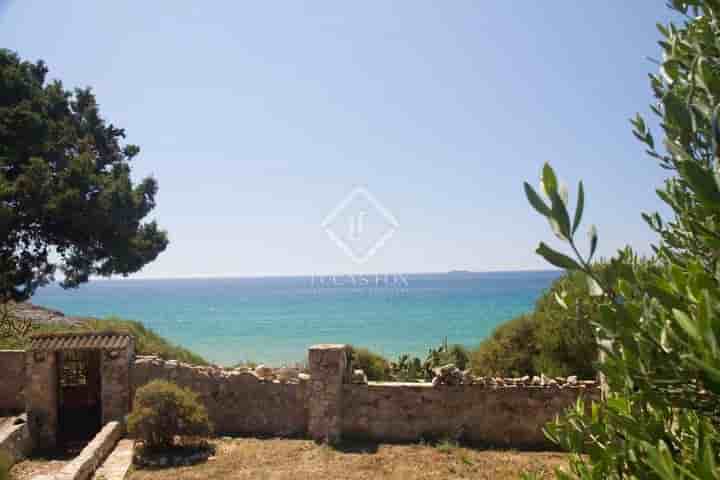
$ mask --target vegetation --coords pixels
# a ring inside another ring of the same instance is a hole
[[[470,358],[467,349],[461,345],[448,345],[446,339],[439,347],[429,349],[428,355],[424,361],[417,357],[411,357],[406,354],[400,355],[396,361],[392,362],[380,355],[365,348],[351,347],[351,356],[354,368],[362,369],[370,381],[391,381],[414,382],[421,380],[430,381],[433,377],[433,369],[451,363],[463,370],[469,366]]]
[[[106,319],[84,319],[80,325],[74,327],[44,324],[34,325],[31,331],[33,333],[49,333],[75,331],[81,332],[90,331],[106,331],[130,333],[136,338],[136,353],[142,355],[156,355],[167,360],[176,360],[198,365],[209,365],[205,359],[187,349],[173,344],[139,322],[130,320],[126,320],[115,317],[110,317]],[[29,336],[13,336],[11,337],[0,337],[0,348],[25,348],[29,341]]]
[[[365,348],[351,346],[351,356],[353,367],[364,371],[368,379],[374,381],[384,381],[390,379],[390,366],[388,361],[382,356]]]
[[[645,121],[639,115],[632,120],[635,136],[645,144],[647,151],[671,176],[657,193],[674,214],[670,221],[657,214],[642,215],[652,229],[660,235],[660,244],[652,246],[657,258],[650,270],[627,248],[610,260],[606,275],[594,271],[590,265],[599,240],[596,229],[591,227],[588,251],[582,255],[575,238],[584,210],[583,185],[579,183],[576,208],[571,218],[568,199],[549,164],[542,169],[542,198],[527,182],[524,189],[532,206],[548,220],[557,237],[569,247],[572,257],[541,244],[536,251],[554,266],[583,273],[588,283],[588,294],[600,302],[595,325],[605,359],[600,367],[607,381],[608,391],[605,401],[588,408],[582,402],[547,428],[548,437],[573,453],[570,474],[558,473],[561,478],[603,479],[607,478],[692,479],[720,478],[720,257],[717,252],[720,245],[720,148],[720,3],[714,0],[672,0],[671,6],[686,19],[682,25],[659,26],[663,57],[660,75],[651,75],[651,86],[658,103],[651,108],[659,117],[665,145],[660,151]]]
[[[431,348],[425,361],[424,366],[426,374],[426,378],[432,375],[432,369],[452,363],[461,370],[464,370],[468,367],[470,359],[469,354],[466,348],[458,344],[448,345],[446,338],[442,344],[437,348]]]
[[[532,314],[517,317],[498,326],[489,337],[482,341],[478,348],[471,353],[471,366],[474,374],[484,376],[519,376],[537,374],[535,367],[535,361],[538,355],[537,338],[536,339],[537,322]]]
[[[577,375],[582,378],[595,378],[597,370],[598,349],[593,324],[597,316],[601,302],[598,298],[587,295],[587,282],[582,272],[568,272],[554,282],[550,288],[538,300],[533,311],[502,324],[472,352],[472,369],[475,374],[487,376],[513,376],[536,375],[560,376]],[[599,274],[609,273],[606,263],[596,263],[592,268]]]
[[[75,287],[87,281],[91,275],[107,276],[137,272],[167,247],[167,235],[154,221],[143,223],[143,219],[154,209],[157,184],[153,178],[145,178],[136,183],[132,182],[130,163],[139,153],[138,146],[122,143],[126,132],[101,118],[95,97],[90,89],[66,90],[60,81],[46,82],[47,66],[41,61],[34,64],[22,60],[12,51],[0,49],[0,207],[0,304],[28,299],[38,287],[50,281],[58,268],[63,272],[63,287]],[[0,316],[0,335],[10,336],[26,333],[27,325],[9,318],[8,310],[3,309]]]
[[[197,395],[190,390],[182,388],[170,382],[159,380],[155,380],[137,390],[132,411],[128,418],[128,430],[131,435],[143,441],[144,447],[149,451],[167,449],[177,446],[176,439],[180,438],[181,444],[211,435],[212,429],[206,408],[198,400]]]
[[[103,331],[124,332],[131,333],[136,338],[136,353],[143,355],[156,355],[167,360],[176,360],[197,365],[208,365],[209,363],[202,357],[183,347],[173,344],[152,330],[144,326],[141,322],[130,320],[126,320],[115,317],[111,317],[104,319],[88,319],[81,328],[90,331]]]

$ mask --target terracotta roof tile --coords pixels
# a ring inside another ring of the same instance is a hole
[[[47,334],[35,335],[31,337],[30,346],[30,350],[34,351],[43,350],[48,351],[71,350],[94,349],[115,349],[126,348],[130,345],[132,338],[130,334],[116,333],[108,333],[88,332],[86,333],[69,333]]]

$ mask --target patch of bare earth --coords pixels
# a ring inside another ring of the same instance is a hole
[[[18,463],[11,468],[11,480],[28,480],[37,475],[49,475],[59,472],[72,458],[51,459],[45,458],[33,458]]]
[[[502,480],[507,479],[517,479],[522,472],[533,472],[540,478],[551,478],[556,467],[564,466],[567,462],[567,456],[561,453],[476,450],[445,444],[439,446],[419,445],[351,444],[335,449],[304,440],[270,439],[227,439],[217,441],[217,454],[205,463],[189,467],[153,470],[136,470],[129,480],[266,479],[270,480],[337,479],[360,479],[364,480],[395,479],[399,480],[416,479],[440,480],[465,478]]]

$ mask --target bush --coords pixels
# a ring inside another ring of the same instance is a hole
[[[209,436],[212,430],[206,408],[199,402],[196,394],[190,390],[182,388],[170,382],[159,380],[155,380],[140,388],[135,395],[134,407],[128,419],[128,429],[131,435],[143,441],[145,447],[151,450],[171,448],[176,445],[176,437],[180,438],[181,442]]]
[[[365,348],[360,348],[351,346],[351,355],[353,368],[362,369],[365,373],[368,379],[372,381],[384,381],[390,379],[390,366],[388,361],[382,356]]]
[[[448,345],[446,337],[443,342],[439,347],[430,349],[424,365],[428,374],[432,379],[432,369],[438,367],[449,364],[453,364],[461,370],[464,370],[469,362],[470,355],[465,347],[459,344]]]
[[[472,370],[479,375],[517,376],[545,374],[549,376],[561,376],[576,375],[582,378],[595,378],[597,370],[598,347],[593,325],[597,318],[601,300],[587,295],[587,280],[582,272],[568,272],[555,281],[547,291],[539,298],[533,311],[502,324],[472,352]],[[593,265],[593,270],[601,275],[610,276],[610,270],[605,262]],[[648,263],[643,261],[638,265],[645,267]]]
[[[434,375],[433,369],[439,367],[449,364],[453,364],[461,370],[465,370],[470,362],[470,355],[467,349],[463,346],[459,344],[448,345],[446,338],[441,345],[436,348],[429,349],[427,357],[424,361],[417,357],[412,357],[406,354],[400,355],[396,362],[389,363],[390,373],[390,378],[394,381],[411,382],[415,382],[419,380],[430,381]]]
[[[520,376],[528,374],[535,374],[534,361],[538,353],[535,339],[536,325],[533,315],[522,315],[500,325],[493,331],[492,335],[483,341],[478,348],[471,353],[471,368],[475,374],[485,376]]]
[[[152,354],[157,355],[166,360],[176,360],[196,365],[208,365],[208,362],[202,357],[183,347],[173,344],[140,322],[132,320],[127,320],[112,316],[105,319],[90,319],[86,321],[82,328],[89,330],[98,330],[124,332],[130,333],[136,337],[136,353],[143,355],[148,355]]]
[[[609,262],[612,275],[603,275],[593,269],[591,263],[598,244],[597,230],[591,226],[589,243],[577,244],[585,202],[582,183],[578,185],[576,208],[570,207],[566,188],[561,188],[554,170],[546,163],[541,178],[542,196],[527,182],[524,190],[533,208],[547,219],[556,236],[565,244],[561,252],[541,242],[536,252],[556,267],[583,272],[588,286],[587,294],[601,302],[593,324],[604,355],[600,368],[606,381],[603,402],[586,405],[580,400],[566,415],[545,427],[548,437],[571,454],[568,471],[557,473],[561,479],[654,479],[663,480],[720,478],[720,263],[720,101],[720,3],[714,0],[673,0],[667,3],[683,21],[679,24],[657,25],[662,37],[661,73],[649,75],[655,101],[651,108],[658,118],[650,125],[638,114],[632,121],[634,135],[643,143],[647,153],[668,173],[663,186],[656,192],[672,213],[668,219],[655,212],[642,215],[660,241],[652,247],[655,257],[651,265],[639,260],[630,248],[623,249]],[[662,139],[656,140],[652,128],[660,128]]]
[[[597,374],[598,347],[593,325],[597,318],[601,301],[587,294],[587,281],[584,273],[576,272],[568,272],[553,283],[550,289],[538,300],[533,314],[535,331],[534,336],[536,354],[533,360],[533,374],[545,373],[550,376],[561,376],[576,375],[582,378],[594,378]],[[593,270],[603,275],[610,275],[610,270],[604,262],[593,265]]]
[[[173,344],[149,328],[145,327],[141,322],[123,319],[112,316],[105,319],[86,318],[79,325],[73,326],[46,324],[34,324],[31,333],[55,333],[79,331],[107,331],[129,333],[136,338],[136,353],[140,355],[157,355],[166,360],[176,360],[196,365],[205,365],[209,364],[204,358],[183,347]],[[28,347],[29,336],[12,336],[4,337],[0,336],[0,348],[11,349],[21,349]]]

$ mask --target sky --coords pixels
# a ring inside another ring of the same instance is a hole
[[[190,2],[0,0],[0,47],[12,49],[28,60],[43,59],[67,88],[92,86],[106,120],[126,130],[128,141],[142,147],[133,167],[134,179],[153,174],[160,186],[153,217],[169,232],[170,247],[134,277],[239,276],[546,269],[547,264],[533,252],[540,240],[562,249],[545,221],[530,208],[523,194],[522,181],[537,185],[542,164],[549,160],[570,190],[572,203],[579,179],[585,184],[586,205],[580,245],[587,243],[584,233],[592,222],[598,226],[601,256],[609,256],[627,243],[645,254],[656,239],[639,214],[662,209],[655,192],[664,174],[633,137],[628,119],[637,112],[648,115],[652,100],[647,74],[657,69],[647,57],[659,57],[657,24],[672,17],[661,0],[599,2],[553,1]]]

